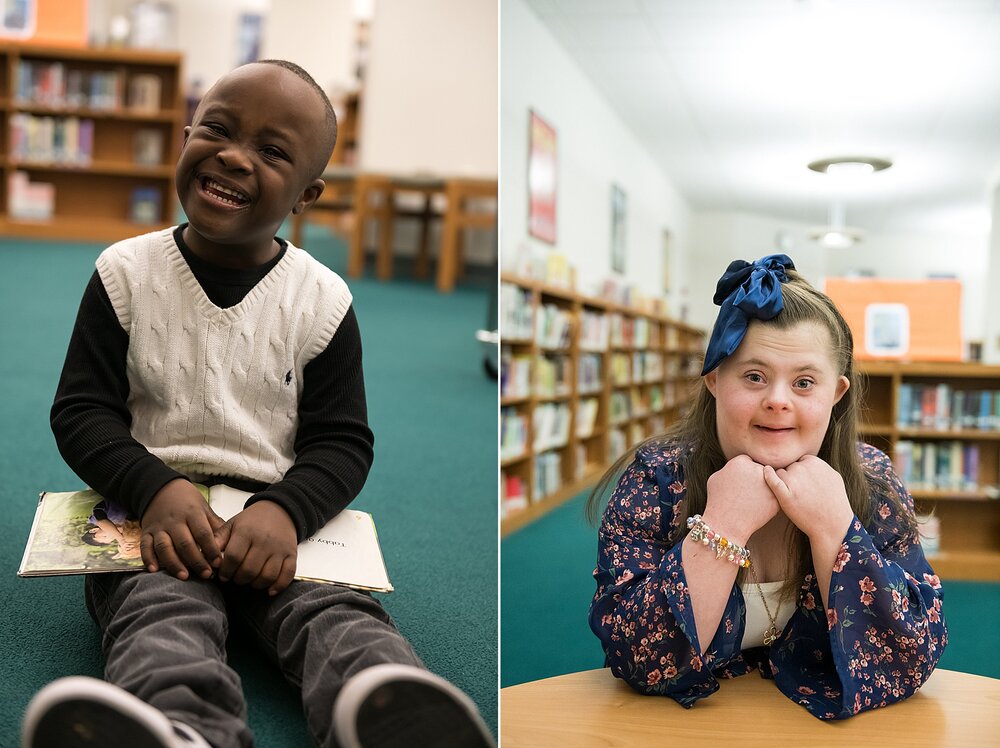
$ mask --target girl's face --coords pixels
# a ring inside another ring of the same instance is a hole
[[[752,320],[744,338],[736,352],[705,377],[706,385],[716,400],[716,422],[721,447],[727,460],[744,453],[757,462],[777,469],[786,467],[806,455],[817,455],[824,439],[833,407],[847,391],[850,380],[838,373],[831,351],[832,346],[829,331],[818,323],[804,322],[786,330]]]

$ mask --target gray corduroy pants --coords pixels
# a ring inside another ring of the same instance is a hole
[[[336,746],[333,727],[333,704],[345,680],[365,668],[385,662],[424,666],[378,601],[366,593],[332,585],[296,581],[273,599],[263,592],[210,580],[180,581],[164,573],[97,574],[86,577],[87,608],[103,632],[106,679],[201,733],[214,748],[246,747],[254,745],[239,675],[226,664],[226,644],[230,615],[242,618],[264,650],[277,664],[289,682],[301,688],[303,706],[312,738],[319,747]]]

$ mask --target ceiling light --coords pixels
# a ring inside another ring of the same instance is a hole
[[[864,232],[858,228],[842,226],[824,226],[810,229],[808,235],[810,239],[817,242],[826,249],[848,249],[856,243],[862,241],[864,237]]]
[[[845,175],[853,176],[869,174],[887,169],[892,166],[892,162],[886,159],[864,156],[846,156],[821,159],[808,164],[808,169],[821,173],[840,176]]]

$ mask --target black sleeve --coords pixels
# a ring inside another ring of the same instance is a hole
[[[127,406],[129,392],[126,365],[129,337],[119,322],[99,275],[95,272],[84,292],[50,415],[50,423],[60,452],[69,467],[89,486],[105,497],[122,505],[133,516],[140,517],[157,491],[170,480],[184,476],[168,467],[130,435],[131,416]]]
[[[361,335],[353,306],[348,311],[326,349],[305,366],[302,398],[299,405],[299,425],[294,444],[295,461],[282,480],[255,494],[246,505],[265,499],[279,504],[288,512],[296,526],[300,542],[314,533],[354,499],[364,485],[373,460],[374,437],[368,425],[362,363]]]

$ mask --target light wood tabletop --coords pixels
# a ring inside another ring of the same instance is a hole
[[[754,746],[838,746],[867,745],[884,746],[1000,746],[1000,680],[941,669],[936,670],[918,692],[905,701],[837,722],[821,721],[780,693],[773,682],[753,673],[731,680],[720,680],[720,690],[688,711],[667,697],[639,695],[605,668],[549,678],[501,689],[501,748],[547,747],[574,748],[656,745],[688,746],[729,745],[747,748]]]

